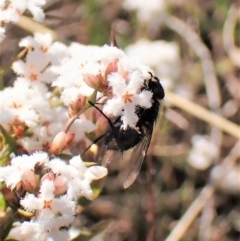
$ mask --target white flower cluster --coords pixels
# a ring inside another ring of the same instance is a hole
[[[53,140],[56,135],[63,130],[68,120],[80,110],[84,107],[87,97],[91,96],[96,89],[98,98],[106,97],[103,109],[106,115],[115,117],[122,116],[122,128],[135,127],[138,118],[135,112],[136,106],[141,106],[144,108],[150,108],[152,104],[152,92],[147,90],[142,90],[145,81],[151,77],[152,70],[135,59],[127,57],[122,50],[115,47],[107,46],[100,47],[94,46],[87,46],[74,43],[68,47],[63,44],[58,42],[52,43],[52,37],[48,34],[43,35],[35,33],[34,37],[27,37],[20,42],[20,47],[26,48],[27,52],[25,60],[19,60],[13,63],[12,67],[17,76],[13,86],[6,88],[1,92],[0,99],[0,114],[1,124],[8,133],[14,135],[19,145],[29,153],[40,150],[44,150],[48,151]],[[84,137],[85,133],[93,131],[95,127],[93,123],[83,114],[70,126],[68,132],[75,144]],[[57,88],[60,95],[60,100],[58,94],[54,94],[50,88]],[[61,100],[65,105],[61,105]]]
[[[98,166],[85,167],[80,157],[76,156],[71,159],[68,164],[57,158],[49,160],[48,153],[57,154],[68,148],[69,152],[85,137],[85,133],[93,131],[95,126],[86,112],[78,116],[79,111],[87,109],[86,101],[96,93],[97,98],[103,105],[103,112],[107,115],[113,117],[122,116],[122,128],[135,127],[138,117],[135,112],[137,105],[146,108],[150,108],[152,104],[152,92],[144,88],[145,82],[151,78],[153,74],[152,70],[135,59],[127,57],[123,51],[115,47],[109,46],[98,47],[94,46],[86,46],[74,43],[69,46],[57,42],[53,43],[50,35],[36,34],[32,37],[26,37],[18,44],[23,48],[24,58],[13,63],[12,68],[17,76],[13,86],[3,89],[0,93],[0,113],[1,127],[16,140],[18,147],[15,154],[23,151],[30,155],[16,156],[12,158],[11,165],[0,168],[0,181],[13,193],[18,193],[17,200],[25,211],[33,215],[31,222],[24,222],[17,227],[19,235],[17,240],[67,240],[69,236],[68,229],[72,222],[75,214],[76,202],[80,195],[92,199],[92,193],[90,183],[105,176],[107,172],[106,168]],[[69,128],[65,128],[71,117],[77,117]],[[26,191],[19,194],[18,191],[22,189]],[[53,152],[53,147],[60,152]]]
[[[0,181],[12,190],[14,190],[20,185],[29,192],[23,197],[21,197],[20,204],[25,211],[33,213],[33,216],[30,221],[26,221],[20,224],[17,228],[17,236],[10,235],[11,239],[24,240],[50,240],[65,241],[69,239],[69,233],[68,229],[73,222],[76,211],[77,200],[81,195],[91,200],[92,196],[92,191],[90,184],[93,180],[97,180],[102,178],[107,175],[107,168],[98,166],[85,167],[79,155],[71,159],[67,165],[64,161],[57,158],[49,160],[47,153],[41,152],[37,152],[29,156],[25,155],[16,157],[11,160],[11,165],[0,168]],[[36,178],[35,169],[40,169],[40,166],[42,171],[40,181]]]
[[[67,108],[61,105],[54,106],[51,102],[57,99],[49,89],[49,85],[53,82],[57,75],[54,70],[60,63],[62,58],[68,54],[66,46],[57,42],[52,44],[52,39],[50,35],[35,34],[34,38],[32,37],[27,37],[20,42],[20,47],[33,48],[33,50],[27,53],[25,61],[19,60],[14,63],[12,67],[15,72],[18,76],[14,83],[13,87],[6,88],[1,92],[0,99],[0,116],[1,124],[9,134],[13,134],[18,143],[29,153],[38,150],[49,149],[50,144],[58,133],[63,130],[69,118]],[[94,130],[94,124],[89,120],[77,119],[71,126],[68,134],[73,135],[76,142],[84,137],[84,133]]]
[[[72,102],[74,102],[83,95],[88,96],[93,93],[93,88],[99,90],[98,97],[107,95],[108,99],[103,108],[103,112],[107,115],[114,116],[118,116],[122,115],[123,127],[125,129],[129,126],[134,128],[138,117],[135,112],[136,105],[139,105],[145,108],[151,107],[151,101],[152,93],[149,91],[140,91],[143,85],[145,80],[151,77],[149,73],[153,71],[147,66],[142,64],[136,59],[127,57],[123,51],[115,47],[108,46],[106,45],[102,47],[92,46],[85,46],[77,44],[72,44],[69,48],[69,52],[70,56],[64,60],[59,68],[59,77],[53,82],[53,86],[56,86],[62,88],[62,100],[67,105]]]
[[[210,167],[212,164],[215,158],[217,158],[218,154],[218,149],[217,145],[212,142],[209,138],[208,136],[195,135],[192,139],[192,144],[193,146],[189,153],[188,157],[188,161],[190,165],[196,169],[200,170],[204,170]]]
[[[46,4],[46,0],[0,0],[0,43],[4,38],[5,33],[5,29],[4,27],[6,23],[11,22],[18,22],[19,20],[19,16],[23,14],[26,10],[29,10],[32,14],[35,20],[37,21],[41,21],[44,19],[45,15],[41,7]]]

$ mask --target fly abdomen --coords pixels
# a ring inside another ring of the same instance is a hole
[[[112,130],[106,134],[105,139],[105,144],[109,150],[116,150],[125,151],[133,147],[140,141],[142,137],[142,133],[133,128],[129,128],[126,130],[121,130],[120,132],[120,128],[116,128],[115,131],[115,136]]]

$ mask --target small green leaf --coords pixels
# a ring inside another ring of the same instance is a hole
[[[56,156],[63,160],[67,162],[69,162],[69,161],[72,157],[72,155],[65,153],[61,153]]]
[[[83,162],[83,163],[86,167],[90,167],[98,164],[95,162]]]
[[[30,212],[20,209],[18,209],[17,212],[24,217],[30,218],[35,214],[31,212]]]
[[[5,164],[9,159],[9,157],[11,153],[8,147],[5,152],[0,156],[0,167],[4,166]]]
[[[80,233],[76,238],[72,239],[72,241],[88,241],[90,240],[97,235],[104,231],[111,222],[111,220],[106,220],[102,221],[93,226],[89,229]]]
[[[105,181],[106,178],[105,177],[103,178],[92,182],[91,185],[93,192],[93,200],[97,198],[100,194],[103,188]]]
[[[6,140],[6,141],[10,148],[13,153],[17,154],[17,144],[16,140],[9,135],[0,123],[0,130]]]
[[[6,203],[4,198],[1,192],[0,194],[0,211],[4,211],[6,207]]]
[[[96,103],[97,91],[98,90],[94,90],[92,94],[87,98],[85,106],[86,106],[86,108],[92,107],[93,106],[89,103],[91,103],[95,104]]]

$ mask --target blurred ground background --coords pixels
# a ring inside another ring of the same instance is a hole
[[[136,182],[127,191],[122,188],[123,177],[120,170],[124,168],[124,163],[114,162],[101,195],[77,216],[75,225],[88,227],[102,220],[113,220],[106,231],[94,240],[129,241],[155,240],[214,241],[233,241],[240,240],[240,142],[237,138],[222,131],[207,122],[195,117],[194,113],[187,113],[180,107],[176,108],[169,100],[162,104],[161,112],[146,159]],[[189,0],[181,1],[172,0],[158,1],[82,0],[48,0],[45,8],[46,16],[43,25],[51,29],[56,33],[57,39],[66,43],[74,41],[84,44],[102,45],[110,42],[110,29],[114,30],[119,47],[126,50],[129,55],[137,55],[154,69],[165,88],[223,117],[238,125],[240,121],[239,103],[240,97],[240,18],[239,1],[212,0],[194,1]],[[19,26],[8,25],[7,36],[0,49],[0,58],[1,64],[9,62],[19,52],[18,41],[30,33]],[[174,229],[180,220],[182,234],[174,235]],[[12,73],[8,72],[4,79],[8,80]],[[140,2],[139,7],[135,2]],[[125,156],[127,161],[128,152]]]

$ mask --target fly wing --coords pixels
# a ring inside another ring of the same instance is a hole
[[[150,144],[151,140],[152,133],[153,129],[151,128],[149,129],[148,129],[142,140],[133,148],[129,161],[128,172],[127,177],[123,185],[124,188],[127,188],[134,182],[138,175],[140,171],[143,160],[146,154]]]
[[[102,160],[102,165],[106,167],[108,167],[110,163],[115,162],[121,162],[121,161],[123,157],[123,153],[120,151],[110,150],[106,150],[106,154],[104,156]]]

